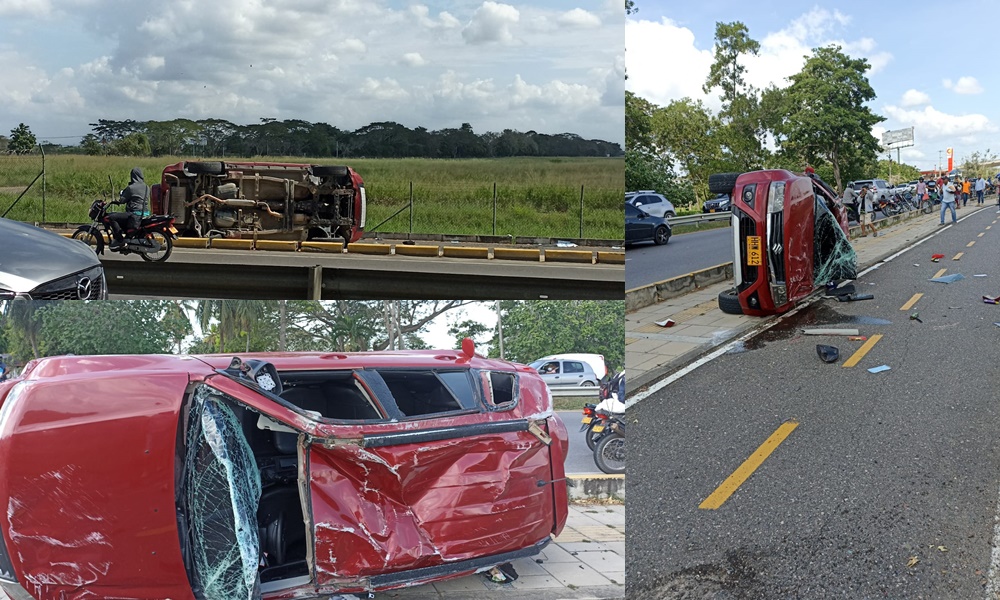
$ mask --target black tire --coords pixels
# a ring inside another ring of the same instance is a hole
[[[666,211],[664,215],[664,218],[674,218],[676,217],[676,213],[672,211]]]
[[[154,242],[160,244],[161,248],[158,252],[152,253],[139,252],[142,259],[148,262],[163,262],[169,257],[172,251],[172,238],[160,231],[153,231],[150,235]]]
[[[105,243],[103,235],[97,227],[87,225],[79,227],[72,235],[72,239],[81,241],[94,249],[96,254],[102,254],[103,252]]]
[[[601,420],[594,418],[589,425],[585,433],[585,437],[588,448],[592,451],[594,451],[598,442],[605,432],[597,433],[593,433],[593,427],[602,422]]]
[[[626,469],[626,454],[625,437],[617,433],[613,433],[602,438],[597,444],[594,451],[595,461],[599,469],[605,473],[610,474],[624,474]]]
[[[219,161],[212,162],[185,162],[184,167],[185,171],[194,174],[198,174],[221,175],[225,173],[224,163]]]
[[[655,244],[659,245],[663,245],[667,244],[671,235],[671,231],[665,226],[661,225],[654,230],[653,240]]]
[[[710,175],[708,181],[709,191],[714,194],[727,194],[731,196],[735,187],[736,179],[743,173],[716,173]]]
[[[346,177],[349,172],[346,166],[322,166],[313,166],[312,171],[313,175],[319,177]]]
[[[718,297],[718,302],[720,310],[724,313],[737,315],[744,314],[743,309],[740,303],[736,289],[733,287],[720,293]]]

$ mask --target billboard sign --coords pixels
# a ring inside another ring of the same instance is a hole
[[[882,142],[884,146],[889,146],[906,143],[912,144],[914,140],[914,130],[913,126],[908,128],[899,130],[887,131],[882,134]]]

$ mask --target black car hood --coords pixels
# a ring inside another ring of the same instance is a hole
[[[54,233],[23,223],[0,218],[0,288],[18,293],[26,293],[47,282],[100,265],[98,258],[92,249],[79,241],[65,238]]]

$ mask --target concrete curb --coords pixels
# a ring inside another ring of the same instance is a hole
[[[568,488],[570,502],[603,501],[613,500],[625,502],[625,475],[621,474],[569,474],[566,479],[571,484]]]

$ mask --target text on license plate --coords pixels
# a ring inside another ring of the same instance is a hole
[[[175,227],[171,226],[169,228],[170,233],[175,234],[177,233],[177,229]]]
[[[762,265],[762,259],[761,236],[747,236],[747,266],[758,266]]]
[[[593,418],[591,417],[583,417],[581,421],[581,423],[586,424],[588,424],[592,422]]]
[[[597,425],[592,428],[593,433],[598,433],[602,432],[605,428],[604,425]]]

